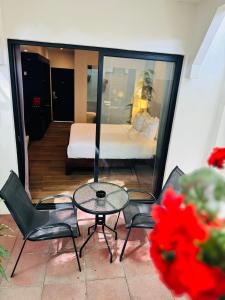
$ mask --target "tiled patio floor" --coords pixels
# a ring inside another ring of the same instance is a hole
[[[0,300],[19,300],[23,299],[30,300],[44,299],[65,300],[70,299],[81,300],[85,299],[106,300],[131,299],[166,300],[170,300],[174,299],[171,293],[160,281],[148,254],[148,241],[146,232],[143,230],[134,230],[127,245],[124,260],[120,263],[118,258],[126,233],[123,223],[123,218],[121,217],[118,228],[118,239],[116,242],[110,232],[107,235],[113,248],[114,260],[112,264],[109,263],[108,254],[102,234],[95,234],[94,238],[85,249],[83,257],[81,260],[82,272],[79,272],[77,267],[71,241],[69,239],[38,242],[28,242],[24,250],[15,275],[12,279],[9,276],[17,256],[22,244],[22,237],[17,227],[9,215],[0,216],[0,223],[8,224],[14,231],[13,233],[14,237],[0,237],[0,244],[5,246],[11,253],[10,258],[5,264],[8,280],[1,280],[0,291]],[[78,249],[87,235],[87,227],[94,221],[91,215],[79,212],[78,217],[82,236],[76,239]],[[115,216],[108,216],[108,224],[114,224]]]

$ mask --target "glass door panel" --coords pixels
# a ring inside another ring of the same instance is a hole
[[[97,87],[98,75],[98,71],[97,66],[88,65],[87,85],[87,113],[92,113],[92,115],[96,117],[97,99]]]
[[[165,130],[161,124],[163,124],[162,119],[166,117],[164,110],[170,99],[175,67],[175,62],[170,62],[128,58],[104,56],[103,61],[102,92],[100,124],[100,137],[98,171],[99,176],[98,180],[112,182],[131,188],[144,189],[150,191],[154,190],[154,173],[158,141],[158,137],[161,131]]]

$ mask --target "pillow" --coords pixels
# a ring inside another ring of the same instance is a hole
[[[147,112],[143,112],[144,117],[147,118],[152,118],[150,114]]]
[[[141,131],[145,120],[145,115],[139,112],[138,112],[135,117],[133,121],[133,129],[134,127],[137,131]]]
[[[159,119],[157,117],[153,118],[152,117],[150,118],[145,119],[145,121],[142,127],[141,133],[148,139],[152,140],[156,139],[157,133],[158,133]]]

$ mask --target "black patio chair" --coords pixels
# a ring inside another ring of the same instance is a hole
[[[70,195],[65,195],[61,194],[47,197],[39,201],[35,208],[31,202],[24,188],[17,175],[11,170],[9,177],[0,192],[0,197],[6,201],[4,201],[21,232],[23,236],[24,241],[11,275],[12,278],[15,271],[21,255],[27,240],[32,241],[38,241],[55,239],[69,237],[72,239],[75,253],[79,269],[81,272],[81,268],[74,238],[76,238],[79,234],[79,227],[77,221],[77,210],[74,204],[73,199]],[[41,211],[36,208],[39,204],[52,198],[59,198],[62,197],[67,197],[72,201],[72,205],[68,205],[64,208],[52,210],[45,210]]]
[[[153,204],[155,203],[160,204],[165,191],[168,187],[172,187],[176,192],[179,192],[179,179],[184,173],[180,170],[177,165],[172,171],[169,176],[157,200],[154,195],[149,192],[136,189],[131,189],[127,190],[128,194],[136,193],[145,195],[148,197],[140,199],[134,198],[130,199],[129,204],[124,208],[123,212],[125,221],[125,225],[128,230],[127,234],[120,256],[120,261],[122,261],[126,245],[130,235],[132,228],[145,228],[145,229],[154,227],[154,222],[151,216],[152,203]],[[116,229],[118,218],[115,227]]]

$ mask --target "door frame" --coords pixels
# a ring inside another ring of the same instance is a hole
[[[20,90],[19,88],[20,84],[17,70],[16,51],[18,51],[18,46],[26,45],[50,47],[55,48],[62,48],[95,51],[99,52],[98,75],[97,98],[96,132],[96,153],[94,167],[94,177],[97,182],[99,172],[98,163],[99,156],[100,136],[101,106],[103,70],[103,60],[104,56],[119,57],[139,59],[160,61],[171,62],[175,62],[175,68],[170,100],[168,104],[168,112],[165,120],[167,129],[164,134],[160,152],[160,159],[156,163],[155,189],[154,192],[156,196],[160,193],[163,181],[164,174],[172,126],[179,84],[181,75],[183,60],[183,55],[169,54],[150,52],[118,49],[98,47],[87,46],[57,43],[40,42],[14,39],[8,39],[8,48],[12,96],[16,143],[17,151],[17,156],[19,176],[23,184],[25,183],[25,164],[24,149],[23,128],[23,123],[20,106]]]

